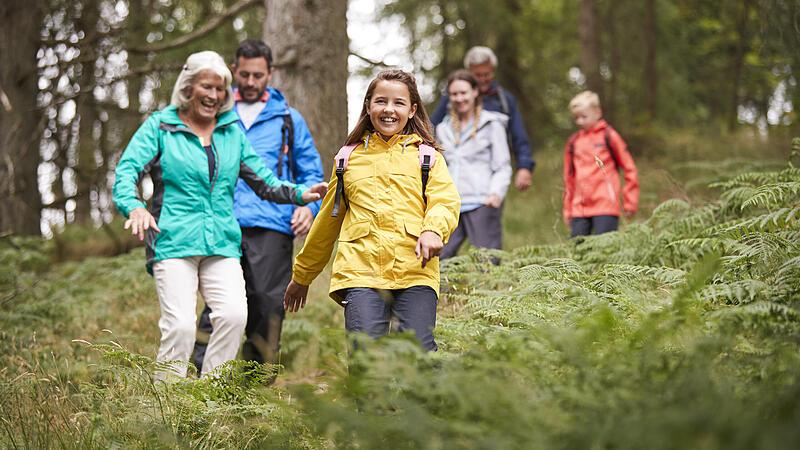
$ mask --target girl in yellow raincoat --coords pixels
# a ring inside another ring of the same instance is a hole
[[[337,177],[335,169],[320,211],[294,264],[293,277],[284,295],[285,310],[294,312],[305,306],[309,285],[326,265],[338,239],[338,248],[331,277],[330,296],[345,308],[345,326],[349,333],[364,332],[372,338],[386,335],[392,314],[398,319],[398,331],[412,330],[424,349],[437,350],[433,335],[440,279],[438,254],[459,221],[460,199],[443,157],[430,147],[437,148],[427,114],[422,104],[413,75],[399,70],[387,70],[378,74],[368,87],[359,120],[337,158],[337,165],[345,164]],[[428,174],[423,161],[429,150],[433,159]],[[427,174],[427,183],[423,183],[423,173]]]

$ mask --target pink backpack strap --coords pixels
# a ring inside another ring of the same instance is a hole
[[[429,159],[429,168],[432,168],[434,166],[436,159],[436,152],[433,147],[426,144],[421,144],[418,146],[419,150],[419,156],[420,166],[423,167],[425,163],[425,156],[429,156],[428,161]]]
[[[419,150],[419,160],[421,169],[422,187],[422,196],[425,203],[427,203],[426,190],[430,170],[436,162],[436,152],[434,148],[426,144],[421,144],[418,146]]]
[[[335,157],[335,167],[337,171],[341,168],[342,171],[346,170],[349,160],[349,158],[352,152],[359,144],[359,143],[344,146],[340,148]]]
[[[337,180],[337,185],[331,217],[337,217],[339,212],[340,202],[343,198],[346,204],[347,203],[344,193],[344,178],[343,176],[348,164],[350,155],[359,143],[342,146],[335,156],[335,165]]]

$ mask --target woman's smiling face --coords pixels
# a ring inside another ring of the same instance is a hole
[[[367,106],[367,113],[375,130],[387,141],[394,135],[403,131],[409,119],[413,117],[417,109],[417,105],[411,103],[408,87],[400,81],[392,81],[382,80],[377,83]]]
[[[188,106],[188,111],[191,116],[197,120],[202,121],[214,120],[226,98],[226,87],[223,78],[210,70],[204,70],[198,74],[196,79],[191,86],[191,91]]]
[[[456,79],[451,82],[448,88],[448,92],[451,104],[456,113],[461,117],[467,114],[475,108],[477,99],[479,94],[477,87],[473,88],[469,82],[464,80]]]

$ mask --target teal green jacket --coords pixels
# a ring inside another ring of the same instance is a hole
[[[120,213],[127,217],[136,207],[146,207],[157,221],[160,233],[148,230],[145,237],[148,271],[152,273],[152,263],[161,259],[215,255],[240,258],[241,231],[233,211],[233,194],[237,179],[241,177],[260,198],[277,203],[294,203],[303,206],[302,193],[308,188],[280,180],[266,167],[236,123],[239,117],[232,111],[221,113],[212,136],[211,148],[214,158],[214,173],[210,174],[209,158],[198,137],[180,119],[173,105],[152,114],[136,132],[124,152],[117,166],[114,188],[114,201]],[[140,199],[137,186],[145,174],[149,174],[153,182],[153,193],[148,206]]]

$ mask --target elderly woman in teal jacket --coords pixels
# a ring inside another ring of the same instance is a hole
[[[302,205],[319,199],[327,191],[324,182],[310,188],[278,180],[263,164],[236,123],[239,117],[232,110],[234,102],[231,87],[231,74],[220,55],[210,50],[189,55],[174,87],[170,106],[151,115],[133,136],[117,166],[114,199],[119,211],[128,218],[124,226],[146,243],[147,269],[154,276],[161,310],[159,326],[162,335],[156,361],[173,361],[168,370],[178,376],[185,376],[194,343],[196,324],[196,297],[198,289],[206,302],[212,309],[211,319],[214,331],[210,338],[202,375],[210,373],[218,365],[235,358],[243,335],[247,313],[245,286],[239,261],[241,233],[232,208],[234,186],[240,177],[264,200]],[[146,173],[152,177],[154,189],[148,206],[137,196],[137,184]]]

